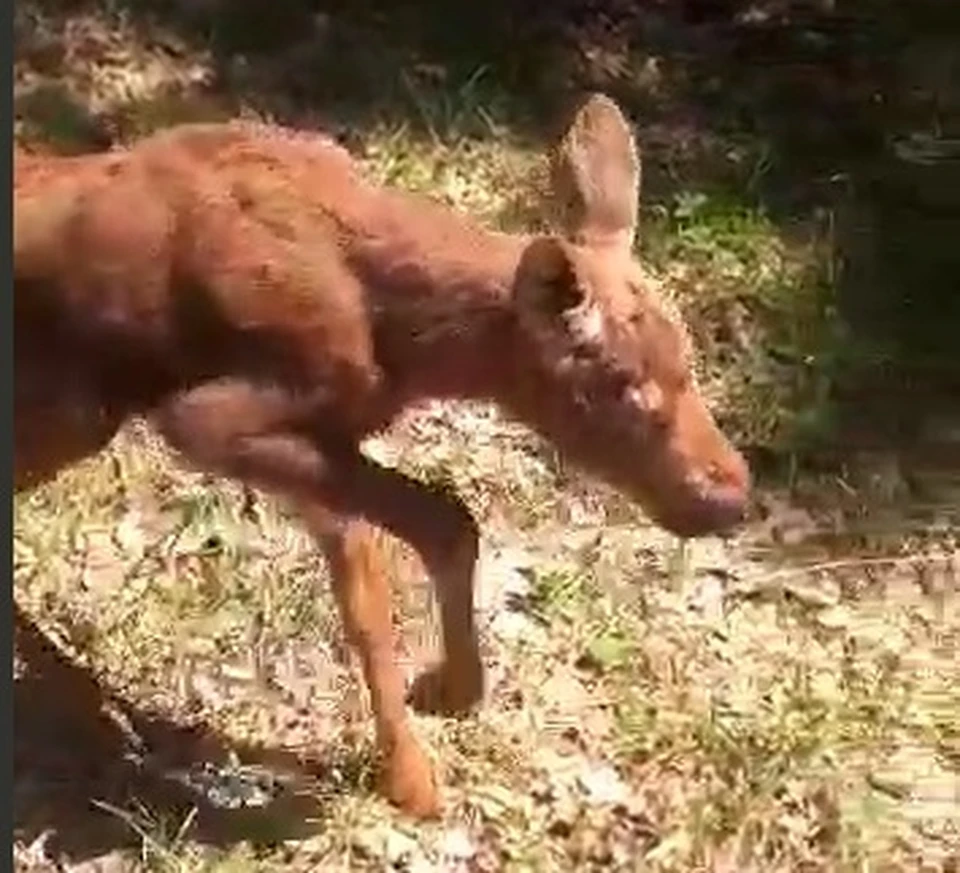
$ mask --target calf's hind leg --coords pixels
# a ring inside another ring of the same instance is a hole
[[[437,810],[436,789],[432,772],[412,734],[402,697],[402,680],[393,658],[389,589],[366,524],[375,524],[411,544],[418,551],[438,587],[446,658],[415,687],[416,702],[438,710],[461,711],[473,704],[481,694],[482,674],[472,608],[472,574],[477,545],[476,531],[469,514],[458,500],[372,462],[350,444],[319,432],[320,411],[305,411],[280,392],[259,389],[244,382],[228,381],[200,386],[169,401],[155,416],[163,435],[194,464],[289,498],[299,509],[330,560],[335,591],[348,633],[361,655],[376,717],[379,748],[383,757],[383,787],[388,796],[413,815],[429,815]]]

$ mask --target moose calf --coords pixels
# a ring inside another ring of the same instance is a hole
[[[15,156],[15,479],[17,489],[30,487],[105,446],[126,418],[145,414],[188,463],[285,498],[296,507],[329,561],[336,600],[371,691],[385,795],[411,815],[436,815],[440,803],[433,771],[409,724],[404,685],[391,646],[390,587],[370,535],[373,524],[414,547],[436,586],[443,630],[443,657],[410,690],[412,704],[425,712],[462,713],[480,700],[484,681],[471,600],[478,530],[458,497],[423,484],[365,458],[358,445],[409,405],[428,397],[485,398],[540,433],[570,459],[640,503],[660,525],[689,537],[732,527],[741,519],[750,484],[746,463],[717,428],[692,378],[688,335],[630,254],[636,225],[640,163],[629,127],[614,102],[594,94],[583,102],[551,157],[558,235],[523,236],[489,232],[447,207],[365,183],[346,151],[322,136],[246,124],[186,125],[153,136],[125,151],[70,157]]]

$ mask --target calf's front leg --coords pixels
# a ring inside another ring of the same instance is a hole
[[[418,817],[432,817],[440,810],[439,797],[431,764],[413,735],[406,711],[403,680],[395,659],[390,587],[371,527],[363,520],[337,520],[324,506],[300,501],[300,514],[323,547],[330,569],[333,590],[347,637],[359,655],[373,710],[378,748],[382,764],[379,783],[381,793],[403,810]]]
[[[377,525],[410,544],[420,555],[435,584],[439,599],[445,656],[436,667],[419,678],[413,689],[414,703],[423,708],[449,713],[466,711],[482,696],[482,669],[473,612],[473,576],[478,537],[472,517],[458,498],[382,467],[361,455],[353,445],[330,438],[318,425],[323,416],[275,390],[262,389],[242,381],[232,380],[206,384],[171,399],[154,416],[164,436],[193,464],[291,499],[319,540],[330,562],[335,593],[348,634],[359,652],[371,694],[383,764],[383,789],[403,810],[418,816],[432,815],[439,808],[433,773],[410,728],[402,695],[402,680],[393,658],[389,587],[367,525]]]

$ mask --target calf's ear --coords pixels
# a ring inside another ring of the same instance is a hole
[[[532,241],[523,252],[517,274],[514,291],[516,301],[523,312],[543,316],[561,315],[581,306],[587,294],[579,280],[572,256],[562,240],[552,237],[541,237]]]
[[[574,114],[571,124],[551,155],[550,178],[556,216],[561,230],[569,240],[590,244],[612,244],[629,249],[636,230],[641,166],[639,153],[630,127],[614,100],[595,92],[584,100]]]
[[[566,336],[566,341],[575,346],[592,345],[603,342],[604,324],[601,313],[578,272],[574,255],[566,241],[555,237],[540,237],[530,243],[522,255],[515,282],[514,295],[520,317],[541,327],[547,326],[555,336]]]

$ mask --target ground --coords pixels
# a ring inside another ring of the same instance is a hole
[[[447,815],[439,825],[416,826],[398,816],[374,795],[362,687],[345,657],[315,550],[281,508],[181,471],[143,429],[121,435],[109,452],[18,504],[16,542],[17,599],[113,697],[114,737],[87,740],[51,679],[18,677],[18,849],[25,870],[37,854],[83,870],[82,859],[106,855],[153,869],[580,869],[853,870],[948,869],[958,836],[957,562],[950,530],[876,541],[868,559],[842,542],[857,538],[854,514],[799,509],[767,490],[765,514],[734,539],[676,543],[610,495],[559,470],[532,437],[485,408],[436,406],[418,411],[369,450],[420,474],[452,477],[483,521],[485,534],[477,591],[490,689],[481,711],[466,720],[416,719],[446,783]],[[401,659],[412,671],[432,657],[436,624],[418,565],[394,544]],[[192,786],[193,795],[162,784],[178,777]],[[281,761],[280,747],[314,760]],[[76,780],[74,796],[64,797],[63,773]]]
[[[957,479],[947,470],[892,451],[859,452],[820,472],[785,462],[761,478],[749,524],[733,538],[679,542],[652,526],[638,510],[566,466],[541,442],[484,405],[433,404],[414,411],[367,447],[371,453],[420,476],[453,481],[482,522],[483,546],[476,586],[489,688],[481,710],[461,721],[418,716],[415,726],[438,763],[447,802],[443,821],[419,826],[398,816],[374,793],[372,747],[364,688],[341,640],[323,566],[308,538],[281,505],[181,468],[141,421],[130,424],[104,453],[15,502],[14,558],[16,602],[57,648],[24,633],[15,672],[15,862],[20,870],[632,870],[956,870],[960,857],[960,609],[957,598]],[[784,445],[818,406],[820,370],[795,363],[821,350],[823,276],[830,271],[818,233],[786,232],[757,209],[683,191],[646,207],[641,250],[690,318],[702,352],[702,379],[724,423],[743,445]],[[118,16],[90,12],[21,21],[18,133],[27,142],[128,137],[179,118],[256,111],[229,103],[215,79],[213,58]],[[387,121],[341,131],[372,178],[430,193],[501,228],[528,226],[536,219],[537,146],[487,114],[475,78],[442,92],[424,83],[443,72],[416,67],[409,82],[422,124]],[[421,567],[404,547],[385,539],[396,581],[398,654],[411,676],[435,655],[437,621]],[[677,126],[644,133],[652,161],[686,147]],[[235,76],[282,76],[249,64]]]

